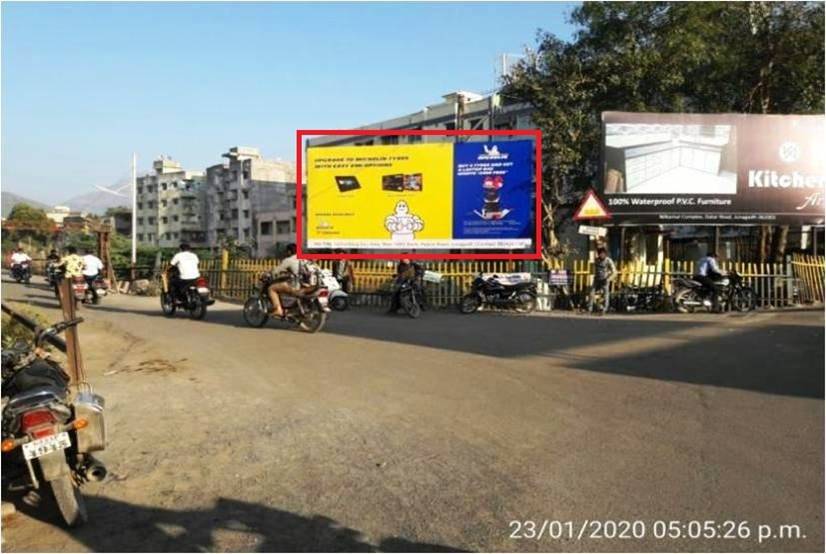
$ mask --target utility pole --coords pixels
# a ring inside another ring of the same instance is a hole
[[[131,251],[131,279],[134,284],[136,277],[136,263],[137,241],[137,199],[136,176],[136,153],[133,153],[132,162],[132,200],[131,223],[132,238]]]

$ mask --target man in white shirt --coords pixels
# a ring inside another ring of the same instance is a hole
[[[93,303],[97,304],[100,301],[94,283],[98,276],[103,271],[104,265],[102,261],[95,255],[94,255],[90,249],[86,249],[83,258],[83,267],[82,274],[93,297]]]
[[[30,262],[31,258],[24,252],[20,249],[14,249],[11,258],[11,265],[17,265],[21,264],[25,262]]]
[[[179,252],[175,254],[170,262],[170,269],[176,268],[178,273],[177,278],[173,278],[171,287],[177,297],[182,297],[181,291],[192,282],[200,277],[199,266],[199,260],[196,254],[190,251],[190,246],[186,243],[181,243]]]

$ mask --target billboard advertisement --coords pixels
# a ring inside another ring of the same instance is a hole
[[[533,246],[534,222],[533,142],[525,140],[478,142],[447,142],[400,145],[317,147],[307,148],[307,177],[306,204],[308,249],[384,250],[443,250],[447,249],[522,250]]]
[[[823,116],[727,114],[671,114],[604,112],[603,117],[603,149],[600,194],[615,224],[822,224],[824,220],[823,196],[826,172]]]

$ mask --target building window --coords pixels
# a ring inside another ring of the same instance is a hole
[[[244,237],[245,239],[250,237],[250,228],[245,228],[244,231]]]
[[[149,203],[148,201],[148,208],[150,209],[154,209],[155,207],[155,203],[154,201],[150,201]]]
[[[167,224],[168,222],[168,218],[165,216],[161,218],[161,220],[163,224]]]
[[[141,242],[144,240],[144,235],[142,233],[138,233],[137,236],[137,240]]]
[[[290,233],[290,222],[288,221],[281,221],[277,222],[277,232],[279,235],[288,234]]]
[[[161,207],[167,207],[167,200],[162,200],[161,203]]]
[[[173,205],[177,205],[179,201],[177,198],[174,198],[172,202],[173,202]]]
[[[445,123],[445,129],[448,130],[455,130],[456,127],[455,122],[447,122],[449,123]]]
[[[248,199],[249,197],[249,191],[245,190],[241,192],[243,193],[242,194],[244,199]]]
[[[150,217],[148,218],[148,222],[150,225],[154,225],[156,221],[156,218],[154,217]]]
[[[260,234],[263,236],[268,236],[272,235],[272,222],[266,221],[260,223]]]
[[[179,233],[177,232],[173,232],[172,234],[174,239],[180,238],[179,237]]]
[[[381,143],[387,145],[391,145],[398,144],[399,142],[399,136],[397,135],[393,135],[391,136],[387,136],[381,137]]]
[[[171,233],[167,232],[166,234],[165,232],[165,236],[164,234],[166,240],[170,240],[171,238]]]
[[[137,209],[139,210],[143,209],[143,204],[142,202],[138,202],[137,205]]]
[[[178,222],[179,220],[179,216],[177,215],[173,215],[172,218],[173,222]]]
[[[164,183],[160,186],[162,187],[161,190],[166,191],[167,189],[167,183]]]
[[[408,140],[410,141],[408,142],[412,144],[417,143],[421,143],[423,139],[424,138],[420,135],[411,135]]]
[[[237,219],[238,217],[238,209],[232,209],[231,214],[231,219]]]
[[[243,215],[244,219],[248,219],[249,217],[249,210],[243,210]]]
[[[139,225],[143,225],[144,219],[145,218],[139,217],[137,219],[137,224]]]

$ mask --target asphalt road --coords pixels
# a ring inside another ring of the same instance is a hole
[[[635,551],[644,550],[807,551],[824,549],[824,318],[818,311],[726,315],[613,317],[472,315],[427,312],[418,320],[367,311],[333,313],[326,331],[313,336],[273,324],[263,329],[245,328],[239,306],[217,303],[202,322],[162,317],[157,299],[120,296],[83,310],[82,347],[93,384],[108,399],[109,447],[102,456],[112,472],[106,482],[85,487],[91,522],[75,532],[62,529],[53,511],[26,508],[3,525],[5,551],[358,550]],[[53,316],[55,303],[43,286],[24,287],[3,282],[3,298],[21,300]],[[693,521],[714,521],[714,538],[688,538],[698,530]],[[656,538],[664,529],[657,521],[678,521],[676,538]],[[544,521],[563,523],[546,526],[541,539],[529,538],[532,520],[540,530]],[[748,539],[725,538],[733,521]],[[604,521],[641,521],[633,527],[600,525]],[[799,525],[801,538],[779,538],[796,532],[780,525]],[[757,542],[758,525],[775,537]]]

